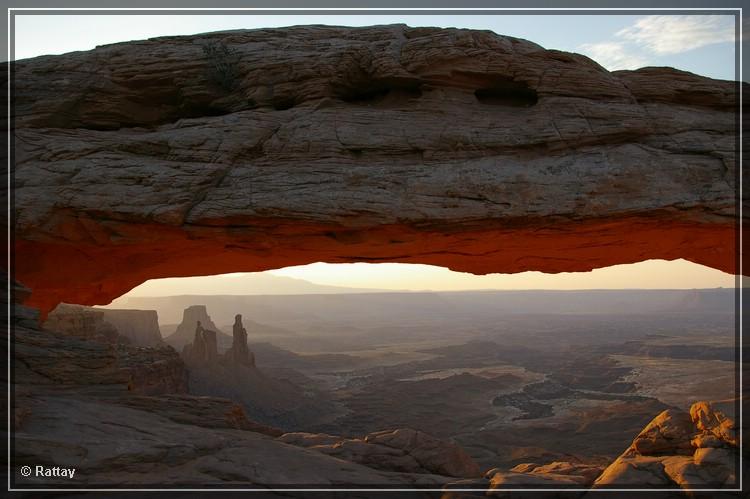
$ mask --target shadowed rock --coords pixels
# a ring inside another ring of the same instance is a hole
[[[201,321],[197,321],[193,342],[184,346],[182,354],[183,358],[188,365],[209,365],[217,363],[219,359],[217,348],[217,332],[202,328]]]
[[[247,343],[247,333],[242,323],[242,317],[240,313],[235,316],[235,322],[233,326],[233,340],[232,347],[226,352],[225,357],[230,364],[240,364],[252,367],[256,366],[253,353],[249,349]]]
[[[115,327],[120,335],[127,337],[133,345],[144,346],[164,346],[159,328],[157,311],[151,310],[129,310],[107,309],[100,309],[104,315],[104,319]]]
[[[164,341],[178,347],[194,341],[195,337],[196,326],[198,322],[206,329],[218,331],[217,327],[209,316],[205,305],[191,305],[184,309],[182,320],[173,334],[166,337]]]
[[[282,435],[277,439],[283,442],[312,449],[342,459],[362,464],[377,469],[413,473],[431,473],[445,476],[462,477],[477,477],[481,475],[481,470],[475,461],[459,446],[454,443],[433,437],[423,432],[411,429],[398,429],[371,433],[361,439],[350,439],[325,434],[289,433]]]
[[[46,329],[84,339],[89,339],[109,343],[130,343],[129,339],[120,335],[118,331],[110,322],[106,321],[104,312],[91,308],[65,304],[60,304],[47,318],[43,326]]]

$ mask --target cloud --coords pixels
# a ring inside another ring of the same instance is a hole
[[[590,57],[609,70],[637,69],[649,65],[664,65],[658,59],[664,56],[682,53],[716,43],[735,42],[735,25],[733,16],[725,15],[653,15],[639,18],[632,25],[616,32],[611,40],[597,43],[582,44],[577,48],[580,52]]]
[[[610,71],[629,69],[637,69],[647,65],[649,61],[637,54],[631,53],[624,44],[619,42],[601,42],[603,43],[584,44],[579,47],[582,53],[590,57]]]
[[[725,42],[734,42],[735,38],[734,16],[722,15],[695,15],[667,16],[648,16],[637,20],[634,25],[623,29],[616,33],[617,37],[633,42],[658,55],[665,55],[682,53],[708,45]]]

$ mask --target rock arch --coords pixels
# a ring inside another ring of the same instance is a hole
[[[15,278],[33,290],[26,302],[46,312],[60,302],[103,304],[150,278],[261,270],[317,261],[420,262],[471,272],[576,271],[655,258],[681,258],[735,273],[736,181],[735,85],[667,68],[609,72],[585,56],[544,49],[531,42],[482,31],[394,26],[359,28],[313,26],[214,33],[113,44],[90,51],[18,61],[14,65],[14,156]]]

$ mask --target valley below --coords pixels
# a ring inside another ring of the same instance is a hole
[[[119,334],[105,318],[129,316],[114,309],[66,306],[54,310],[40,329],[34,311],[20,306],[15,349],[15,455],[18,463],[52,462],[78,466],[75,483],[104,487],[137,484],[273,487],[336,486],[414,487],[431,489],[527,487],[576,487],[638,485],[639,478],[610,470],[658,419],[694,413],[697,402],[708,401],[712,419],[735,422],[737,396],[733,310],[715,297],[718,293],[731,301],[731,290],[702,290],[686,292],[664,291],[660,310],[639,310],[637,299],[623,291],[592,312],[580,310],[581,293],[541,296],[509,313],[507,304],[517,298],[505,292],[412,294],[384,293],[355,295],[233,298],[229,307],[221,297],[171,297],[169,307],[185,305],[180,324],[162,323],[175,313],[163,307],[167,299],[136,299],[134,305],[160,317],[156,330],[124,329],[130,336]],[[728,488],[739,473],[733,460],[723,456],[720,469],[700,468],[703,482]],[[660,486],[685,487],[699,480],[685,472],[662,472]],[[653,458],[646,450],[632,468],[652,477]],[[672,439],[657,455],[687,455]],[[721,450],[736,446],[736,437],[716,432]],[[45,480],[19,479],[20,484],[50,485]],[[695,427],[690,437],[714,430]],[[670,418],[660,434],[672,431]]]

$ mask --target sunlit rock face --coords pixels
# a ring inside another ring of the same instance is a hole
[[[629,448],[609,466],[604,471],[595,481],[594,486],[600,488],[645,485],[691,489],[710,488],[732,488],[737,486],[739,473],[738,443],[734,416],[735,404],[733,400],[720,405],[723,409],[702,400],[692,405],[688,413],[677,410],[667,410],[656,417],[635,439]]]
[[[36,58],[15,63],[15,160],[16,278],[33,291],[26,303],[47,312],[59,302],[103,304],[150,278],[262,270],[312,262],[390,261],[434,264],[468,272],[579,271],[654,258],[683,258],[729,272],[735,272],[735,85],[663,67],[610,73],[585,56],[546,49],[527,41],[481,31],[393,26],[358,28],[313,26],[216,33],[106,45],[91,51]]]

